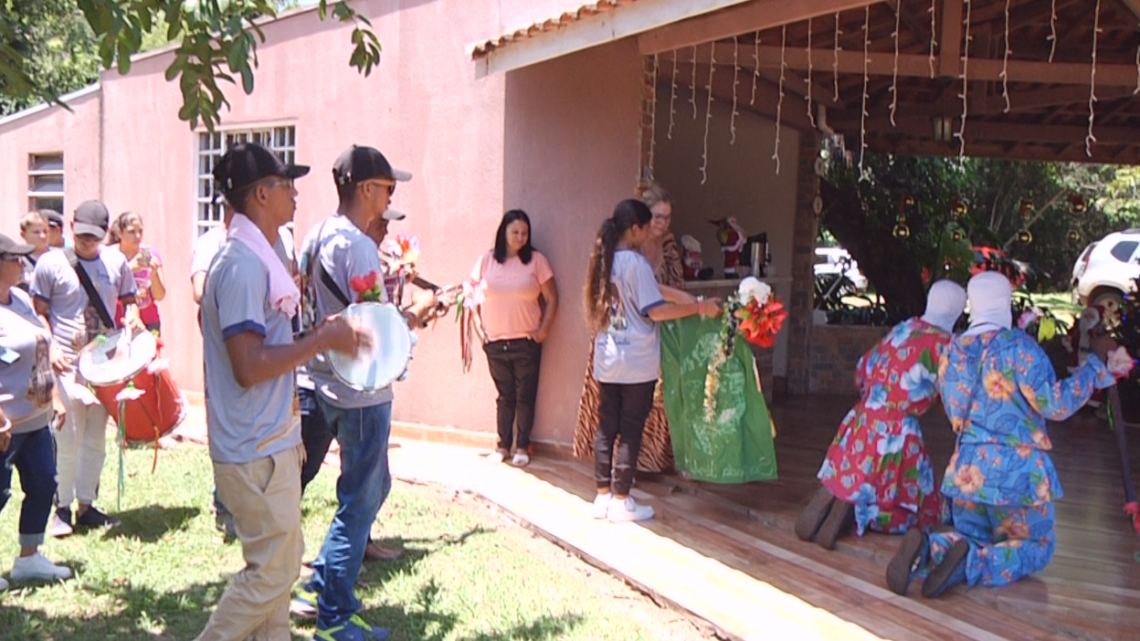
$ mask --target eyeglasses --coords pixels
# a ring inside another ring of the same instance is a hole
[[[365,184],[372,183],[387,187],[388,192],[389,196],[393,196],[396,189],[396,183],[384,180],[371,180],[365,181],[360,184]]]

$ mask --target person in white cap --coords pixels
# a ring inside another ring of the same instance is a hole
[[[896,594],[904,595],[913,576],[925,575],[922,596],[933,599],[957,584],[999,586],[1014,582],[1046,567],[1054,554],[1054,501],[1062,496],[1062,489],[1049,453],[1052,446],[1046,430],[1046,420],[1061,421],[1078,411],[1095,390],[1113,386],[1115,376],[1127,375],[1133,360],[1104,332],[1093,337],[1087,361],[1067,379],[1058,381],[1049,357],[1032,337],[1012,325],[1011,284],[1003,274],[989,271],[976,274],[967,285],[971,327],[952,341],[940,362],[938,388],[957,441],[942,483],[942,493],[949,501],[954,531],[930,534],[917,530],[909,531],[887,569],[887,584]]]
[[[867,530],[899,535],[915,527],[928,529],[939,522],[940,500],[918,419],[938,398],[935,382],[938,362],[952,336],[953,328],[965,307],[966,291],[951,280],[939,280],[930,287],[925,314],[901,322],[857,363],[855,377],[862,399],[845,417],[818,474],[822,486],[796,522],[795,531],[800,540],[813,540],[826,549],[833,549],[837,540],[853,523],[860,537]]]

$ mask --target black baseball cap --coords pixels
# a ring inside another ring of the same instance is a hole
[[[371,147],[353,145],[339,156],[335,162],[333,168],[334,181],[338,186],[363,182],[370,179],[381,178],[393,181],[407,182],[412,179],[411,173],[393,168],[381,152]]]
[[[272,176],[294,179],[307,175],[310,170],[309,166],[283,163],[275,154],[255,143],[239,143],[229,148],[215,166],[213,174],[217,188],[222,192],[228,194],[254,183],[264,178]]]
[[[64,225],[64,217],[61,213],[51,209],[41,209],[37,212],[47,220],[49,226],[62,228]]]
[[[0,255],[15,255],[19,256],[31,254],[34,250],[33,245],[18,243],[6,235],[0,234]]]
[[[105,236],[109,227],[109,213],[106,207],[99,200],[90,200],[81,204],[75,211],[73,229],[74,235],[88,235],[100,237]]]

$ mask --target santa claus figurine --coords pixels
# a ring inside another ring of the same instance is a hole
[[[683,272],[685,280],[697,280],[703,266],[700,242],[692,236],[687,234],[680,237],[680,242],[684,250],[683,261]]]
[[[708,222],[718,227],[717,238],[724,256],[724,278],[740,278],[739,268],[740,264],[740,254],[746,241],[746,235],[735,217],[728,217]]]

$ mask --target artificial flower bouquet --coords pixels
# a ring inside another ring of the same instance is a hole
[[[350,279],[350,288],[355,292],[358,303],[369,302],[382,302],[384,299],[383,282],[378,272],[374,271],[364,276],[355,276]]]
[[[710,359],[706,379],[704,405],[707,420],[714,421],[717,412],[716,398],[719,388],[721,368],[733,352],[736,336],[742,336],[746,342],[765,348],[771,348],[788,314],[783,305],[774,295],[770,286],[750,275],[741,281],[737,291],[728,297],[723,304],[722,324],[715,350]]]

